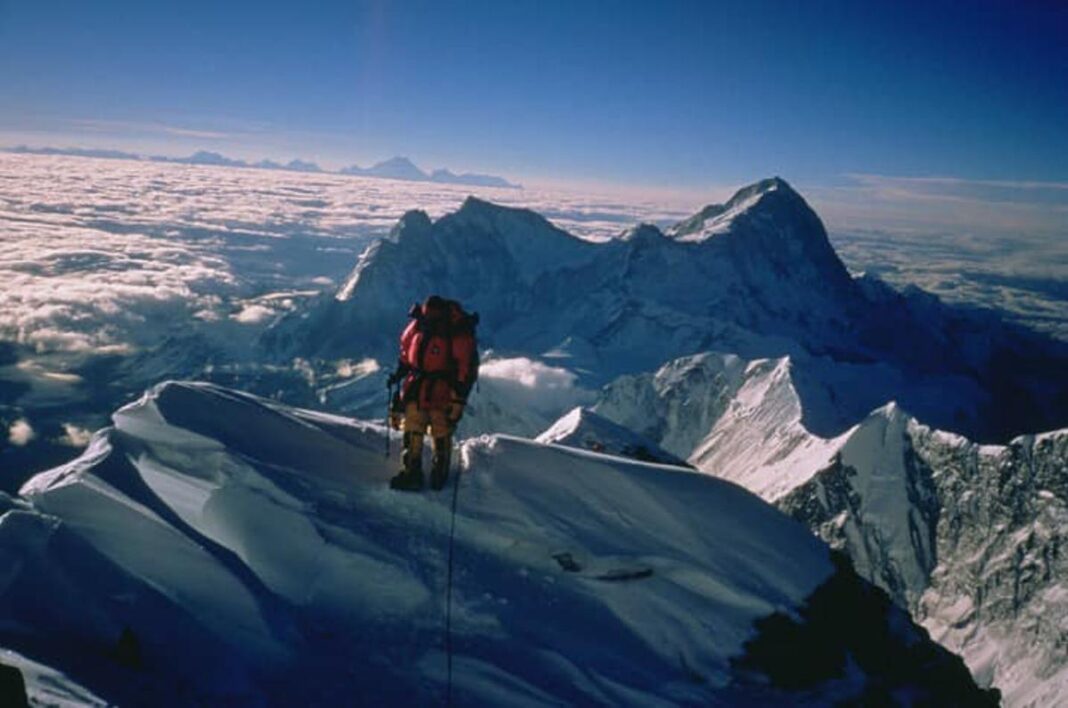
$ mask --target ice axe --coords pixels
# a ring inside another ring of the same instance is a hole
[[[387,414],[385,420],[386,425],[385,448],[385,456],[387,460],[391,458],[391,439],[392,423],[393,403],[394,393],[393,395],[394,384],[392,374],[387,380]]]

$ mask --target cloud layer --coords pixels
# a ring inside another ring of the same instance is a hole
[[[302,295],[329,287],[351,268],[368,238],[386,233],[406,210],[420,207],[436,217],[455,209],[472,190],[494,200],[547,211],[563,227],[586,237],[605,238],[640,220],[669,221],[683,214],[650,202],[629,204],[560,193],[469,188],[321,174],[244,170],[59,156],[0,154],[0,274],[6,285],[0,292],[0,339],[17,341],[43,351],[129,350],[173,332],[175,324],[225,322],[260,326],[295,301],[287,293]]]
[[[1045,238],[1064,238],[1068,229],[1068,183],[1056,182],[996,180],[973,180],[950,177],[904,177],[873,174],[850,174],[843,185],[805,190],[817,209],[834,229],[875,229],[915,233],[950,230],[957,233],[979,234],[992,237],[1027,236]]]

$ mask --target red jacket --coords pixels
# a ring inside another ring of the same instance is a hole
[[[452,304],[449,309],[449,319],[436,328],[423,318],[422,307],[414,308],[411,320],[400,336],[400,370],[408,372],[402,384],[401,395],[404,402],[416,401],[423,410],[446,409],[454,399],[465,400],[477,376],[478,358],[475,338],[470,316],[466,315],[458,305]]]

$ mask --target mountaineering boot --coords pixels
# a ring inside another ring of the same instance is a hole
[[[421,491],[423,487],[423,477],[421,455],[421,445],[414,445],[414,435],[410,433],[405,433],[404,438],[403,466],[399,473],[390,480],[390,487],[395,490],[408,491]],[[415,447],[420,449],[416,455]]]
[[[441,490],[445,485],[448,479],[451,456],[451,437],[440,437],[434,439],[434,452],[432,460],[431,481],[431,488],[434,490]]]
[[[390,481],[390,489],[395,489],[399,491],[423,491],[423,470],[418,468],[410,469],[406,467],[398,472],[394,476]]]

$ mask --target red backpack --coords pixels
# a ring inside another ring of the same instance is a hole
[[[478,376],[479,360],[475,330],[479,319],[477,313],[467,313],[456,300],[443,300],[444,315],[434,318],[428,317],[425,305],[415,304],[409,313],[412,320],[401,335],[400,370],[408,372],[401,386],[401,397],[404,402],[416,402],[424,409],[445,409],[456,397],[465,401]]]

